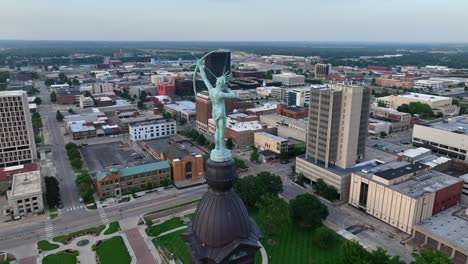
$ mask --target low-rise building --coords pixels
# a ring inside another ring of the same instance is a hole
[[[38,166],[37,165],[33,163],[29,163],[29,164],[18,165],[9,167],[6,167],[0,168],[0,194],[5,194],[6,192],[11,186],[13,180],[13,176],[19,173],[23,173],[30,172],[38,170]]]
[[[178,101],[172,104],[165,104],[163,109],[167,112],[172,114],[172,115],[177,117],[188,122],[192,122],[195,121],[196,117],[196,106],[194,102],[188,101]]]
[[[254,145],[261,150],[269,150],[277,154],[288,153],[288,139],[273,135],[268,133],[262,132],[255,132],[254,135]]]
[[[88,124],[83,121],[76,121],[74,122],[69,122],[68,125],[69,128],[71,133],[74,140],[84,139],[87,138],[96,137],[96,128],[93,126]]]
[[[412,239],[407,243],[413,246],[428,249],[436,249],[441,251],[447,255],[454,264],[468,264],[468,229],[466,228],[468,225],[468,208],[457,205],[428,218],[413,226],[413,230]]]
[[[368,214],[373,216],[383,221],[408,234],[412,234],[414,225],[459,203],[463,186],[463,182],[459,179],[436,171],[432,171],[430,166],[418,162],[412,163],[401,161],[392,161],[367,170],[363,170],[352,173],[351,178],[350,189],[349,204],[355,207],[363,210]]]
[[[148,121],[133,123],[128,127],[129,131],[129,137],[131,141],[137,141],[148,140],[175,135],[177,134],[176,121],[172,119],[168,119],[160,118],[160,119]]]
[[[414,125],[412,143],[413,141],[413,146],[427,148],[432,150],[440,155],[446,156],[450,158],[462,160],[468,160],[467,150],[468,152],[468,116],[462,116],[460,117],[450,118],[441,122],[432,123],[426,126],[420,125]]]
[[[381,97],[376,99],[377,103],[383,103],[386,107],[396,109],[400,106],[404,104],[408,105],[413,102],[418,102],[426,104],[430,106],[435,114],[441,113],[445,116],[456,115],[459,113],[459,106],[453,105],[452,98],[418,93],[407,93],[409,94],[395,95]]]
[[[171,167],[171,172],[173,184],[177,187],[186,187],[188,186],[202,183],[204,180],[203,176],[205,175],[204,166],[205,158],[207,157],[207,153],[200,149],[190,142],[176,136],[174,137],[170,137],[153,140],[145,142],[144,148],[150,152],[154,157],[160,160],[167,160]]]
[[[376,79],[376,85],[378,86],[394,88],[408,89],[412,89],[414,85],[414,80],[406,78],[394,78],[393,76],[387,75]]]
[[[35,171],[15,174],[13,177],[13,181],[12,183],[11,190],[7,192],[8,203],[12,210],[14,216],[21,216],[26,215],[32,213],[40,213],[44,211],[44,207],[43,196],[44,192],[43,181],[39,171],[37,170]]]
[[[303,86],[305,83],[305,76],[303,75],[298,75],[294,73],[288,72],[289,73],[275,74],[271,77],[273,81],[280,82],[285,86],[290,87]]]
[[[79,102],[79,98],[81,94],[82,93],[78,90],[80,89],[61,89],[56,91],[56,98],[57,104],[65,105],[66,104],[75,104]]]
[[[381,135],[382,133],[386,133],[384,134],[387,135],[391,132],[391,124],[387,122],[378,120],[369,120],[368,129],[368,133],[372,135]]]
[[[96,94],[105,93],[113,92],[114,88],[112,83],[105,83],[99,82],[101,83],[93,83],[92,86],[92,90],[91,88],[92,94]]]
[[[293,105],[301,107],[308,107],[310,103],[311,91],[311,87],[298,87],[300,88],[296,88],[287,90],[287,103],[289,106],[293,106]]]
[[[258,121],[258,117],[254,116],[247,116],[239,117],[239,115],[245,115],[243,114],[235,114],[227,116],[227,121],[225,139],[231,138],[233,142],[238,148],[248,146],[252,146],[254,143],[254,132],[265,132],[274,134],[276,133],[276,129]],[[213,134],[215,130],[213,119],[209,119],[209,133]]]
[[[276,110],[276,114],[281,115],[295,119],[299,119],[306,118],[308,115],[308,109],[303,107],[297,106],[296,105],[288,106],[284,104],[278,104]]]
[[[373,117],[377,119],[383,120],[391,123],[391,131],[393,132],[405,130],[411,128],[411,114],[397,111],[397,110],[391,108],[379,107],[374,107],[373,112]]]
[[[111,197],[118,197],[124,194],[150,189],[165,185],[170,183],[171,175],[170,165],[168,161],[160,161],[156,162],[124,168],[112,168],[106,171],[98,172],[96,176],[96,186],[98,195],[101,199]]]
[[[271,127],[276,127],[278,136],[286,138],[292,138],[304,142],[306,141],[307,129],[308,122],[307,119],[295,119],[280,115],[260,115],[260,121],[266,124]]]
[[[80,108],[85,109],[83,108],[94,107],[94,100],[90,97],[85,97],[84,95],[80,95],[79,100],[80,104]]]
[[[418,80],[414,82],[414,88],[417,89],[438,90],[442,90],[447,88],[448,86],[446,82],[437,80]]]
[[[468,206],[468,174],[466,174],[459,177],[464,182],[462,194],[461,201],[465,206]]]
[[[245,111],[246,114],[260,116],[262,115],[273,114],[277,111],[276,110],[277,105],[275,104],[265,103],[263,106],[254,108],[250,108]]]

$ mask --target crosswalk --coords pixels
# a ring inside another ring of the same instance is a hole
[[[85,208],[85,205],[81,205],[79,206],[71,207],[63,209],[61,210],[65,212],[70,212],[80,210]]]
[[[98,212],[100,216],[102,222],[106,225],[110,222],[109,221],[105,212],[101,207],[99,210],[98,208]]]
[[[53,237],[54,235],[53,230],[53,226],[51,222],[49,221],[45,223],[45,227],[46,239],[49,239]]]

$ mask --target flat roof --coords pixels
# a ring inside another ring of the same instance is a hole
[[[407,98],[420,100],[434,102],[442,100],[452,100],[452,98],[434,95],[425,94],[419,93],[408,93],[406,94],[398,95],[398,97],[402,97]]]
[[[421,147],[420,147],[413,149],[409,149],[403,152],[403,155],[407,157],[413,158],[421,155],[427,153],[431,152],[431,150]]]
[[[10,194],[10,197],[15,198],[13,197],[19,196],[38,193],[42,193],[42,181],[40,173],[37,169],[36,171],[27,172],[23,173],[19,173],[14,175]]]
[[[0,91],[0,97],[15,96],[23,96],[21,95],[26,94],[26,92],[21,90],[13,90],[11,91]]]
[[[288,141],[288,139],[274,135],[264,132],[255,132],[255,134],[261,135],[272,139],[278,141]]]
[[[467,134],[468,132],[468,115],[463,116],[450,118],[440,122],[432,123],[430,127],[442,130],[453,132],[459,134]]]
[[[337,175],[342,177],[350,175],[352,173],[360,172],[363,170],[369,170],[383,163],[382,161],[376,160],[376,159],[359,163],[354,166],[350,168],[344,169],[331,164],[327,167],[326,168],[324,162],[319,161],[316,163],[314,159],[310,157],[308,157],[304,155],[305,156],[296,157],[321,168],[325,170],[327,170]]]
[[[69,122],[68,125],[71,131],[74,132],[79,132],[92,131],[96,130],[94,126],[87,126],[80,122]]]
[[[132,124],[137,123],[150,121],[165,120],[161,115],[153,115],[147,116],[149,115],[142,115],[144,116],[132,117],[124,118],[120,118],[120,121],[125,124]]]
[[[159,162],[147,163],[149,164],[138,165],[131,167],[126,167],[119,170],[121,178],[122,177],[126,177],[126,176],[138,174],[157,170],[170,168],[169,162],[167,161],[157,161]]]
[[[449,242],[458,247],[468,250],[468,217],[466,213],[466,208],[459,205],[447,209],[433,216],[422,221],[418,224],[415,227],[433,235]]]
[[[433,193],[462,181],[461,179],[439,172],[434,170],[428,173],[415,176],[406,181],[399,184],[388,186],[392,189],[398,192],[414,198],[418,197],[426,193]]]

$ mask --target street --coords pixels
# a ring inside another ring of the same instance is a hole
[[[42,103],[39,108],[39,112],[42,116],[44,125],[43,130],[44,137],[47,137],[52,150],[57,174],[56,176],[59,182],[61,199],[64,205],[64,209],[69,208],[76,208],[82,206],[79,202],[79,194],[75,182],[75,176],[67,156],[64,139],[60,129],[59,124],[56,120],[56,113],[50,100],[50,93],[44,83],[40,82],[41,86],[40,89],[40,95],[42,99]]]

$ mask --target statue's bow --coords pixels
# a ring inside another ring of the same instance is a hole
[[[198,66],[196,62],[195,66],[196,66],[194,70],[193,77],[193,84],[194,94],[196,97],[197,93],[196,84],[197,76]],[[207,53],[199,59],[196,61],[202,61],[208,56],[213,53],[218,52],[223,50],[215,50]]]

